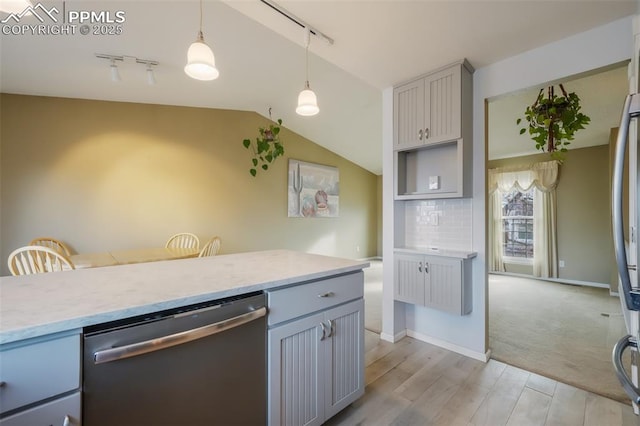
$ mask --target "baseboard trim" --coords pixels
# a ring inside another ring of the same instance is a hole
[[[532,275],[496,271],[492,271],[488,274],[510,276],[533,279],[538,280],[558,283],[563,284],[575,285],[591,287],[610,289],[610,285],[605,283],[592,282],[588,281],[575,280],[555,278],[550,278],[536,277]]]
[[[407,336],[407,330],[404,330],[400,332],[393,335],[385,333],[384,332],[380,333],[380,339],[388,342],[395,343],[397,342],[406,336]]]
[[[421,341],[432,344],[468,357],[474,359],[487,363],[490,358],[491,352],[489,349],[486,353],[484,353],[473,351],[455,344],[416,332],[412,330],[406,330],[406,335]]]

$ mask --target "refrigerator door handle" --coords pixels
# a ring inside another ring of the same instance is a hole
[[[627,347],[638,349],[638,342],[632,335],[626,335],[616,343],[613,349],[612,358],[614,367],[616,374],[626,393],[635,404],[640,404],[640,389],[634,385],[631,379],[624,368],[622,360],[623,353]]]
[[[617,266],[624,298],[627,306],[629,310],[640,311],[640,290],[632,288],[627,261],[627,257],[624,239],[623,206],[623,177],[625,153],[629,130],[629,126],[631,118],[640,114],[640,95],[636,94],[626,96],[622,114],[621,121],[616,143],[612,188],[612,222],[614,246]]]

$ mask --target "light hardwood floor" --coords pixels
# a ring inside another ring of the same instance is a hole
[[[519,426],[538,425],[631,426],[640,424],[630,406],[587,392],[494,360],[484,363],[408,337],[394,344],[380,340],[375,332],[365,331],[366,387],[365,395],[326,423],[328,425],[495,425]]]

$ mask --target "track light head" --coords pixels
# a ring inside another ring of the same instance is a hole
[[[147,77],[147,81],[148,85],[155,85],[156,83],[156,81],[152,66],[149,64],[147,64],[146,73]]]
[[[111,59],[110,70],[111,78],[112,82],[116,83],[121,81],[121,77],[117,66],[115,63],[115,59]]]

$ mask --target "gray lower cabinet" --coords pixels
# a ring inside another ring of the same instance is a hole
[[[472,311],[471,267],[471,259],[465,259],[415,254],[395,253],[394,258],[395,267],[394,288],[394,298],[399,301],[428,307],[460,315],[468,314]]]
[[[2,385],[0,392],[0,426],[24,425],[35,426],[61,426],[80,425],[81,417],[80,378],[80,335],[76,333],[66,333],[0,346],[0,381]]]
[[[359,273],[286,289],[269,300],[274,303],[275,318],[283,319],[282,323],[274,323],[268,331],[269,411],[269,425],[320,425],[364,394],[364,322],[363,275]],[[300,317],[288,318],[283,311],[297,311],[299,306],[310,302],[315,305],[319,300],[325,305],[323,309]],[[284,305],[289,290],[297,296]],[[355,291],[357,299],[345,302],[341,299],[345,296],[353,297]],[[298,294],[302,289],[304,294]]]
[[[0,426],[71,426],[80,425],[81,399],[81,392],[76,393],[63,397],[57,399],[20,412],[16,414],[0,420]]]

